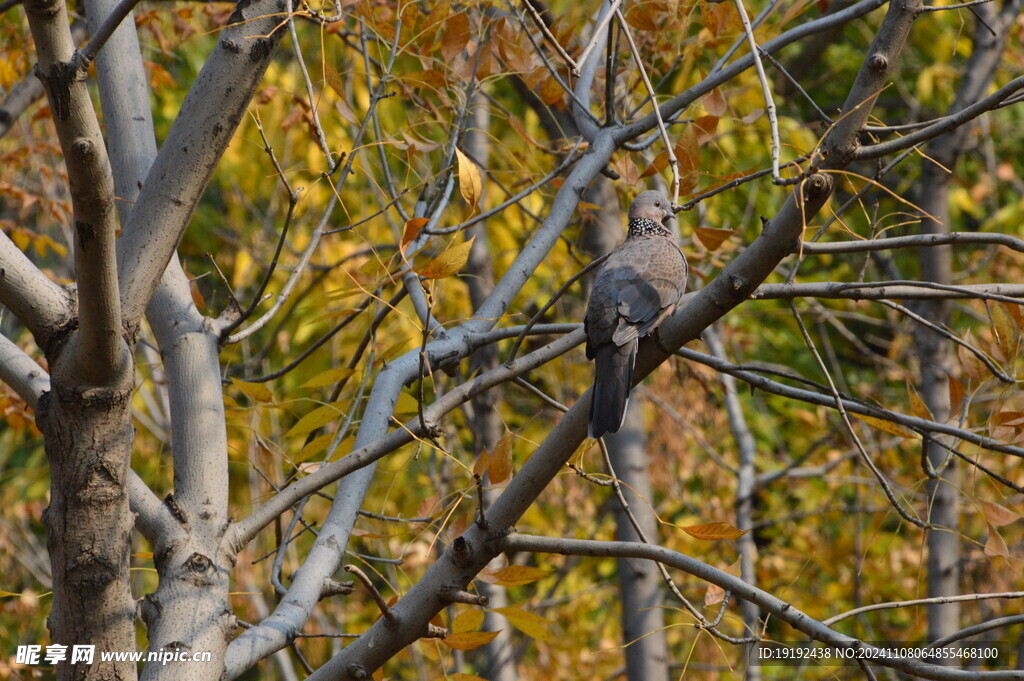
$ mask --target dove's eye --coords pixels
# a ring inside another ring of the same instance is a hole
[[[660,201],[656,201],[654,205],[657,207],[660,207],[661,204]]]

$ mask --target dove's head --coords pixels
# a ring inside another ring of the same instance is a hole
[[[661,191],[649,190],[641,193],[636,197],[630,207],[628,217],[631,236],[645,236],[649,234],[655,234],[670,235],[671,233],[666,227],[668,220],[674,217],[670,201]]]

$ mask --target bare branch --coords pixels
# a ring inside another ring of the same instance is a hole
[[[950,115],[925,128],[911,132],[902,137],[878,144],[860,147],[855,153],[855,158],[861,160],[874,159],[916,146],[952,130],[997,107],[1024,87],[1024,77],[1018,77],[989,96]]]
[[[773,183],[778,184],[786,183],[780,174],[780,144],[777,115],[771,89],[760,56],[761,51],[756,42],[749,18],[742,0],[733,0],[747,39],[762,92],[769,121],[772,141],[771,146],[772,171]]]
[[[498,541],[501,550],[601,557],[639,558],[657,561],[661,564],[678,569],[718,586],[740,598],[754,603],[812,639],[842,648],[875,649],[871,645],[831,629],[827,624],[814,619],[792,605],[767,592],[752,586],[740,579],[686,555],[662,547],[641,543],[570,539],[513,534]],[[925,663],[915,658],[893,657],[883,654],[870,658],[881,665],[906,672],[918,677],[940,681],[963,680],[1007,681],[1018,678],[1019,672],[1012,670],[984,672],[972,670],[964,670]]]
[[[1016,284],[945,285],[909,280],[894,280],[883,282],[816,282],[785,284],[764,284],[751,294],[752,299],[758,300],[806,297],[861,300],[892,299],[987,299],[1019,304],[1024,303],[1024,285]]]
[[[1024,458],[1024,448],[1004,443],[994,439],[976,434],[968,430],[896,412],[858,401],[844,398],[841,403],[847,411],[891,422],[921,433],[935,433],[952,436],[986,449]],[[833,408],[836,403],[832,396],[785,385],[710,356],[683,347],[675,353],[681,357],[701,363],[718,371],[728,373],[756,388],[769,393],[800,400],[809,403]]]
[[[814,242],[803,242],[800,246],[800,251],[805,254],[823,254],[858,253],[899,248],[926,247],[952,244],[1003,245],[1015,251],[1024,253],[1024,240],[1008,234],[979,232],[952,232],[948,233],[925,233],[896,237],[822,243]]]
[[[50,389],[49,377],[45,370],[20,348],[4,335],[0,335],[0,379],[18,394],[30,407],[35,408],[39,398],[43,393]]]
[[[1024,591],[1016,591],[1012,592],[982,593],[938,597],[878,603],[860,607],[840,614],[823,621],[824,626],[830,626],[840,621],[868,612],[939,603],[962,602],[996,599],[1024,599]]]
[[[0,302],[6,307],[32,332],[41,348],[45,350],[52,335],[71,321],[74,311],[72,297],[69,292],[52,281],[35,266],[4,232],[0,232],[0,268],[3,272],[0,282]]]
[[[140,319],[207,185],[216,165],[231,139],[283,35],[280,16],[286,9],[284,0],[258,0],[250,4],[238,6],[182,105],[178,115],[147,177],[118,243],[118,264],[121,286],[121,303],[126,323],[133,323]]]

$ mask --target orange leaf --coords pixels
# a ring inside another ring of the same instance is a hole
[[[695,538],[705,540],[735,539],[745,534],[745,531],[740,530],[729,523],[720,521],[693,526],[685,526],[681,528],[687,533]]]
[[[481,646],[485,645],[494,639],[501,632],[465,632],[447,635],[443,640],[444,644],[451,648],[461,650],[472,650]]]
[[[724,601],[725,590],[715,584],[709,584],[704,599],[704,606],[711,606]],[[738,559],[723,571],[738,578],[741,574],[740,559]]]
[[[511,434],[506,434],[496,445],[490,456],[488,471],[490,476],[490,482],[495,485],[500,484],[509,478],[512,469],[511,450]]]
[[[403,255],[409,245],[419,234],[421,230],[430,220],[424,217],[417,217],[407,221],[404,228],[400,243],[400,249]]]
[[[882,419],[854,413],[853,416],[878,430],[894,435],[910,439],[918,437],[914,432],[909,430],[898,424]]]
[[[441,32],[442,38],[440,49],[445,61],[449,64],[466,46],[470,37],[470,26],[469,21],[465,13],[459,13],[451,16],[444,24],[444,28]]]
[[[698,227],[695,230],[696,235],[702,244],[710,251],[714,251],[718,249],[726,239],[736,233],[732,230]]]
[[[962,409],[962,403],[965,396],[965,392],[962,383],[950,374],[948,381],[951,414],[955,415],[959,415]]]
[[[986,501],[982,501],[981,503],[986,520],[990,526],[997,527],[1005,526],[1014,522],[1021,518],[1020,514],[994,502]]]
[[[1009,556],[1009,551],[1005,541],[994,527],[990,523],[988,526],[989,535],[984,548],[984,554],[991,558],[1000,556],[1005,558]]]
[[[478,457],[473,467],[473,475],[481,478],[487,470],[490,462],[490,455],[487,449],[485,447]]]
[[[714,88],[703,101],[704,107],[710,115],[720,117],[726,113],[728,109],[726,100],[719,88]]]
[[[720,120],[718,116],[710,115],[700,117],[694,120],[693,124],[697,132],[697,141],[699,145],[703,145],[713,137]]]

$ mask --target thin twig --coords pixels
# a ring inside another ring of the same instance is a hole
[[[992,374],[1001,382],[1012,385],[1017,381],[1008,375],[999,368],[992,359],[979,349],[973,346],[946,329],[918,315],[906,307],[887,300],[879,300],[880,303],[907,316],[913,320],[966,349],[982,361]]]
[[[587,273],[604,262],[608,258],[610,254],[605,254],[594,260],[583,268],[564,283],[549,300],[529,321],[523,328],[516,340],[505,361],[506,364],[510,364],[515,358],[525,338],[529,333],[532,328],[551,307],[575,282]]]
[[[544,20],[537,12],[529,0],[523,0],[522,4],[530,15],[546,39],[560,57],[570,68],[574,74],[578,76],[578,69],[577,64],[564,49],[551,32]]]
[[[349,564],[344,567],[344,570],[355,576],[362,584],[366,589],[380,610],[384,619],[393,625],[398,625],[398,620],[370,579],[361,569],[354,565]]]
[[[904,510],[889,482],[878,468],[862,443],[856,432],[844,406],[843,401],[827,368],[816,348],[793,301],[789,301],[790,308],[795,318],[804,341],[826,379],[837,409],[863,459],[881,486],[885,494],[899,515],[909,522],[922,529],[932,529],[931,525],[911,515]]]
[[[838,622],[867,612],[923,605],[996,599],[1024,599],[1024,591],[1011,591],[1013,592],[980,593],[897,601],[885,602],[864,606],[850,610],[822,621],[823,625],[830,626]]]
[[[943,11],[948,10],[952,10],[972,7],[978,5],[984,4],[994,1],[992,0],[972,0],[969,2],[960,3],[944,6],[926,5],[921,7],[916,10],[920,13]]]
[[[619,23],[621,32],[625,35],[633,57],[648,93],[656,119],[658,129],[665,145],[668,162],[672,172],[672,185],[671,200],[673,208],[677,207],[681,182],[679,171],[679,163],[662,117],[655,90],[648,76],[638,49],[631,32],[620,10],[616,7],[614,11]],[[777,171],[777,158],[776,156],[775,167]]]
[[[574,66],[574,76],[580,77],[580,68],[587,60],[590,54],[595,48],[600,39],[600,35],[610,21],[613,14],[618,14],[621,0],[613,0],[608,10],[601,20],[594,28],[591,39],[585,47],[578,61],[579,67]]]
[[[745,7],[742,0],[734,0],[750,49],[759,82],[760,82],[770,125],[772,143],[771,150],[773,183],[777,185],[785,183],[780,174],[780,144],[777,115],[771,89],[761,59],[761,50],[757,44]]]

